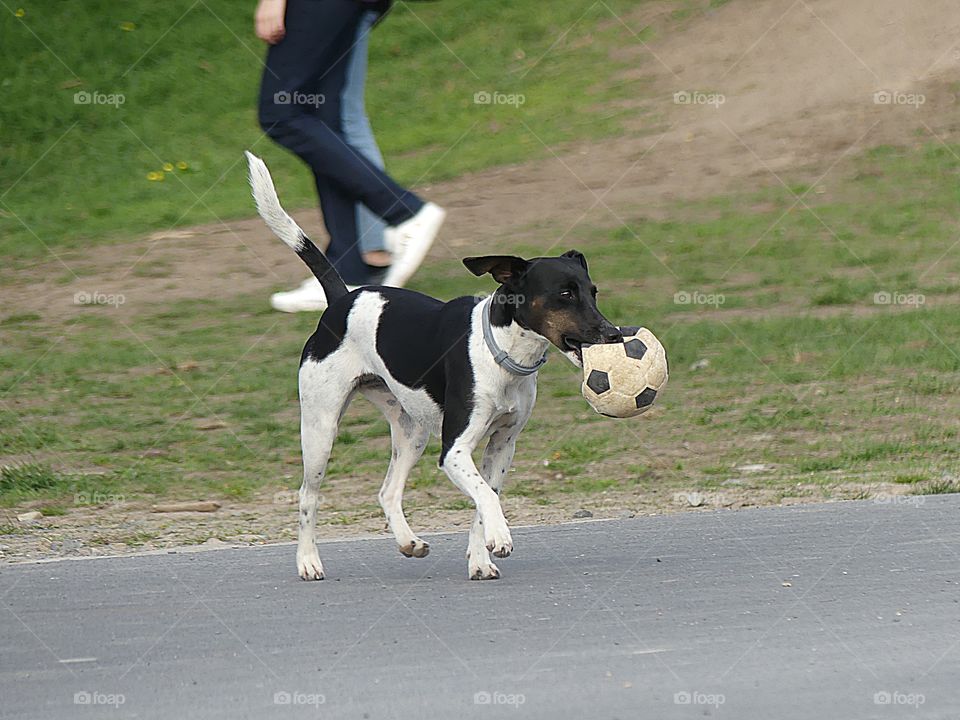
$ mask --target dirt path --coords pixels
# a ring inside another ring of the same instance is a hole
[[[170,549],[186,546],[258,545],[296,540],[296,491],[266,495],[249,503],[226,503],[216,512],[153,513],[145,502],[82,508],[66,514],[19,524],[17,532],[0,537],[0,562],[16,562],[58,557],[88,557]],[[885,499],[904,495],[910,490],[900,485],[845,478],[830,486],[798,483],[785,495],[782,489],[765,486],[766,477],[761,473],[717,491],[652,490],[648,492],[609,490],[587,498],[558,494],[550,505],[538,505],[533,498],[505,495],[502,505],[511,526],[561,523],[583,518],[606,519],[689,511],[749,508],[770,505],[789,505],[871,497]],[[389,537],[381,511],[359,502],[356,491],[345,493],[327,487],[318,515],[318,538],[323,539],[376,536]],[[468,531],[472,522],[473,510],[444,508],[444,502],[461,498],[452,486],[430,494],[407,490],[404,510],[412,527],[420,534],[452,530]]]

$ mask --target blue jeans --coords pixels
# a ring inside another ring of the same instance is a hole
[[[368,62],[368,35],[378,17],[377,12],[367,11],[360,17],[355,44],[351,52],[346,73],[346,80],[341,96],[341,113],[342,131],[347,142],[380,169],[384,169],[384,161],[375,139],[365,108],[365,84]],[[386,226],[383,220],[365,207],[361,202],[356,205],[358,240],[361,252],[385,250],[384,233]]]
[[[342,128],[341,100],[361,18],[366,10],[355,0],[288,0],[286,10],[286,36],[268,49],[265,69],[261,81],[258,112],[260,125],[269,137],[301,158],[310,168],[314,176],[324,221],[331,239],[325,254],[347,284],[361,285],[371,282],[371,270],[363,261],[357,233],[357,204],[362,203],[388,225],[398,225],[416,215],[425,204],[416,194],[403,187],[346,141]]]

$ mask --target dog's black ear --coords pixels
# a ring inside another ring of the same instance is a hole
[[[517,280],[525,273],[529,265],[528,261],[516,256],[493,255],[495,256],[468,257],[463,259],[463,264],[475,275],[480,276],[486,273],[490,273],[496,281],[502,284]]]
[[[582,265],[585,270],[588,270],[587,262],[584,255],[580,252],[572,248],[561,256],[564,257],[574,259],[578,261]]]

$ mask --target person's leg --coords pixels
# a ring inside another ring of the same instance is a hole
[[[363,261],[357,243],[355,203],[362,202],[392,226],[391,249],[395,259],[382,283],[401,287],[418,266],[437,233],[446,213],[398,185],[392,178],[347,143],[342,132],[341,97],[345,80],[345,69],[351,53],[362,8],[351,0],[289,0],[286,16],[287,33],[284,40],[270,48],[260,90],[259,120],[267,134],[302,158],[314,172],[326,224],[332,238],[326,254],[349,284],[367,283],[371,270]],[[289,311],[321,309],[326,305],[318,284],[305,282],[309,303],[273,303],[275,308]]]
[[[415,194],[396,183],[392,178],[348,144],[341,133],[339,111],[346,64],[353,44],[362,6],[351,0],[289,0],[287,10],[285,39],[269,48],[260,94],[260,123],[267,134],[302,158],[316,174],[336,185],[348,196],[365,205],[390,225],[398,225],[413,217],[425,204]],[[309,97],[321,86],[326,90],[319,113]]]
[[[363,260],[359,240],[357,206],[362,206],[349,191],[320,171],[314,170],[315,180],[324,219],[331,238],[326,254],[331,263],[349,285],[375,284],[380,279],[377,269],[369,267]],[[343,99],[346,94],[348,74],[351,64],[361,49],[357,44],[363,13],[357,18],[356,29],[351,33],[341,33],[336,42],[336,60],[325,72],[317,76],[309,85],[313,95],[325,100],[310,107],[309,112],[320,119],[325,125],[339,133],[346,148],[358,157],[369,160],[347,141],[344,131],[344,118]]]
[[[365,85],[368,61],[368,35],[378,16],[376,12],[367,10],[362,14],[358,27],[355,44],[348,63],[344,88],[341,97],[342,130],[346,141],[379,168],[384,169],[384,161],[375,139],[365,108]],[[359,202],[356,207],[357,215],[357,231],[360,248],[366,262],[370,262],[370,253],[386,252],[384,236],[386,224]]]
[[[445,216],[444,211],[430,202],[421,208],[417,215],[397,228],[387,229],[384,223],[362,206],[358,206],[357,231],[364,261],[368,264],[384,268],[380,280],[384,285],[403,286],[418,268],[430,247]],[[379,167],[383,168],[383,161],[365,110],[364,91],[367,62],[367,36],[376,19],[376,13],[368,11],[362,16],[357,32],[356,43],[347,68],[346,81],[341,98],[341,115],[343,131],[348,143]],[[375,270],[371,270],[372,277],[377,277]]]
[[[402,222],[417,212],[423,202],[391,181],[376,177],[379,170],[346,143],[342,135],[340,110],[346,67],[351,56],[362,8],[350,0],[289,0],[286,19],[287,33],[284,40],[269,49],[260,93],[260,121],[266,132],[275,140],[300,156],[313,170],[324,219],[330,238],[326,253],[331,262],[348,284],[361,285],[370,281],[370,270],[362,260],[357,242],[355,205],[358,198],[376,205],[396,222]],[[304,309],[322,308],[326,300],[318,294],[317,303],[308,303]],[[309,281],[302,290],[311,296],[319,293]]]

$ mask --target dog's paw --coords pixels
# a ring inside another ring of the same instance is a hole
[[[500,579],[500,572],[496,565],[490,562],[474,565],[471,561],[468,565],[469,580],[493,580]]]
[[[418,538],[413,538],[412,540],[404,544],[398,546],[399,552],[406,557],[412,557],[421,558],[425,557],[429,554],[430,548],[428,543]]]
[[[512,537],[506,523],[501,522],[499,527],[491,527],[486,524],[484,525],[485,545],[488,551],[492,552],[494,556],[503,558],[509,556],[513,549]]]
[[[301,579],[306,580],[324,580],[324,571],[316,548],[315,547],[310,550],[304,551],[298,550],[297,557],[298,574]]]

